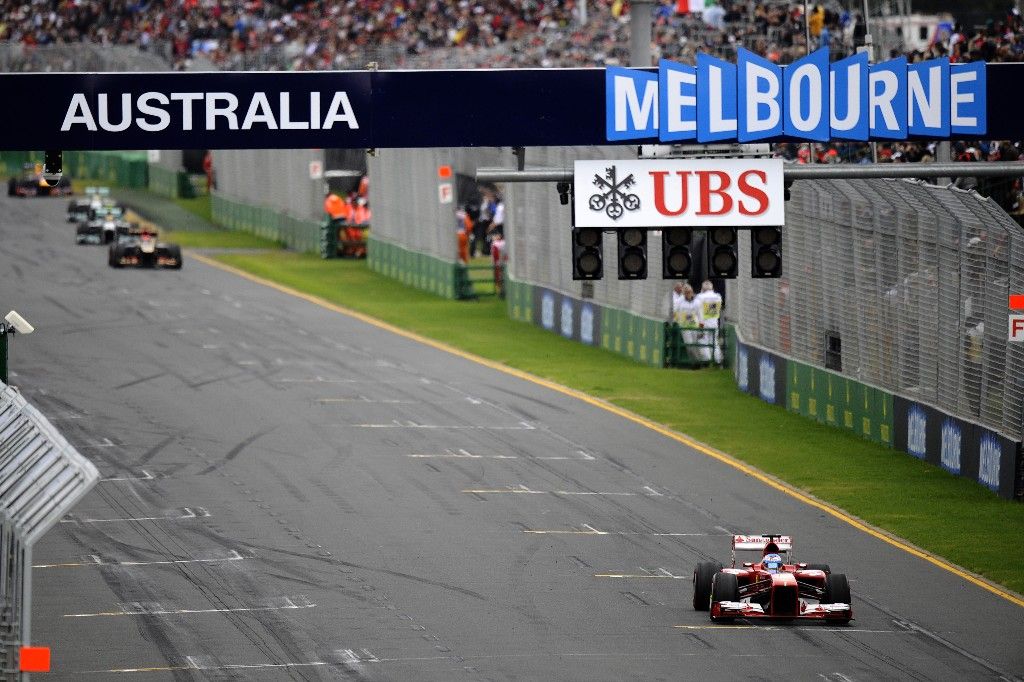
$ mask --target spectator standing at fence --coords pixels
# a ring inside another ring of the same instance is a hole
[[[679,322],[676,317],[676,313],[679,308],[680,304],[684,299],[683,293],[684,289],[684,283],[681,280],[674,285],[671,296],[669,316],[670,321],[678,323]]]
[[[504,298],[504,274],[508,258],[506,243],[502,229],[498,229],[493,232],[493,236],[491,242],[491,252],[495,291],[496,295],[500,298]]]
[[[682,329],[682,337],[689,359],[695,361],[702,361],[699,345],[702,334],[700,330],[701,320],[701,307],[695,296],[694,290],[690,284],[684,283],[682,287],[682,296],[674,299],[674,320]]]
[[[208,149],[204,155],[202,164],[204,172],[206,175],[207,194],[211,194],[211,190],[216,187],[214,172],[212,152]]]
[[[471,257],[478,253],[486,256],[489,250],[487,244],[487,237],[491,224],[493,213],[493,197],[488,190],[484,190],[477,217],[474,222],[473,237],[470,246],[470,253]]]
[[[697,295],[695,299],[700,306],[701,316],[701,325],[705,330],[702,336],[700,352],[702,360],[709,361],[713,359],[716,364],[722,364],[723,356],[719,343],[720,318],[723,305],[723,300],[720,294],[715,290],[711,280],[705,280],[702,284],[701,293]]]
[[[496,194],[493,203],[493,208],[491,225],[488,230],[489,234],[489,239],[493,240],[498,235],[503,234],[504,230],[504,224],[506,207],[502,197]]]

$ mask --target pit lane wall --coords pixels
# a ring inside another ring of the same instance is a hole
[[[214,193],[211,197],[211,209],[213,222],[229,229],[248,232],[257,236],[283,243],[287,248],[302,252],[319,252],[319,221],[294,217],[271,207],[256,205],[229,198],[219,193]]]
[[[903,398],[828,370],[806,364],[737,338],[734,362],[734,376],[738,388],[767,402],[833,427],[847,430],[875,442],[889,446],[940,467],[953,474],[974,480],[1006,499],[1024,500],[1024,461],[1021,444],[976,424],[955,417],[935,407]]]
[[[367,249],[367,259],[369,268],[386,276],[398,280],[408,286],[420,289],[445,298],[454,299],[458,296],[457,281],[457,264],[423,253],[412,250],[391,242],[371,235],[368,240]]]

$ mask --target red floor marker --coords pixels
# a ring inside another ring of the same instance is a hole
[[[49,647],[35,647],[25,646],[20,648],[20,671],[31,673],[42,673],[50,671],[50,651]]]

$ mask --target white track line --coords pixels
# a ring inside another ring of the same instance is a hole
[[[229,608],[156,610],[145,609],[132,611],[120,611],[89,613],[66,614],[62,617],[71,618],[134,616],[173,615],[191,615],[217,613],[253,612],[290,610],[314,608],[316,604],[307,601],[301,604],[296,604],[286,597],[284,605],[278,606],[247,607]]]
[[[87,519],[65,518],[60,520],[60,523],[97,523],[120,522],[161,521],[183,520],[209,517],[210,513],[205,508],[201,507],[190,508],[186,507],[181,511],[185,512],[180,516],[133,517],[125,518],[95,519]]]
[[[97,567],[110,566],[115,567],[130,566],[134,567],[141,566],[187,564],[196,563],[213,563],[245,560],[255,558],[251,556],[244,556],[236,550],[232,550],[231,555],[226,557],[202,559],[186,559],[142,561],[104,562],[96,555],[91,555],[95,561],[85,562],[75,562],[33,565],[33,568],[39,569],[73,567]]]
[[[142,472],[143,476],[126,476],[102,478],[97,482],[110,482],[133,481],[145,481],[154,480],[156,477],[150,472],[143,469]]]

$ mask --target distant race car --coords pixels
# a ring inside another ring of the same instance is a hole
[[[115,268],[121,268],[126,266],[144,268],[161,268],[180,269],[182,265],[181,251],[179,245],[159,242],[157,231],[133,226],[129,228],[118,228],[114,242],[109,248],[108,264]]]
[[[56,185],[51,186],[42,179],[42,163],[35,164],[24,164],[21,176],[10,178],[8,184],[8,195],[24,197],[47,196],[71,196],[73,192],[70,177],[62,176]]]
[[[74,198],[69,202],[67,214],[67,218],[68,222],[75,223],[87,220],[91,203],[90,197],[82,197],[80,198]]]
[[[72,199],[68,205],[68,221],[73,223],[80,222],[87,220],[89,216],[89,210],[91,207],[99,209],[106,203],[110,204],[117,203],[109,198],[110,190],[108,187],[96,187],[90,186],[85,188],[83,196]]]
[[[124,218],[125,207],[110,200],[106,200],[97,207],[95,201],[90,205],[87,211],[85,220],[80,220],[76,228],[76,244],[108,244],[114,242],[119,229],[128,229],[132,225]]]
[[[848,623],[853,618],[849,585],[846,575],[833,573],[827,564],[793,563],[791,557],[792,539],[786,535],[768,534],[764,535],[734,535],[732,542],[732,567],[724,568],[719,562],[699,562],[693,573],[693,607],[699,611],[710,611],[711,621],[730,622],[735,618],[784,620],[803,619]],[[737,551],[759,551],[758,562],[746,561],[737,568],[736,555]]]

